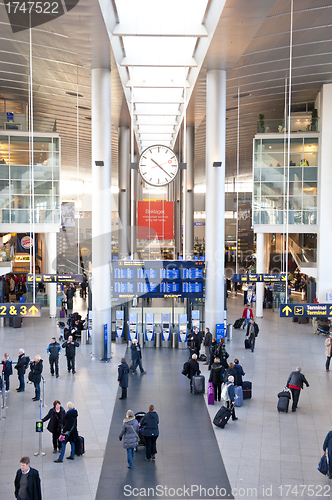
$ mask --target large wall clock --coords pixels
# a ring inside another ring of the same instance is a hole
[[[155,187],[167,185],[175,179],[179,169],[178,159],[174,151],[166,146],[160,145],[154,145],[144,150],[140,156],[139,163],[139,171],[142,178],[145,182]]]

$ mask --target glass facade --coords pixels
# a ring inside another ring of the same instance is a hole
[[[60,173],[60,140],[57,134],[44,136],[35,134],[33,140],[33,163],[31,158],[28,133],[0,132],[0,223],[41,223],[60,224],[60,189],[59,185]]]
[[[297,225],[301,224],[310,225],[317,224],[317,194],[318,172],[318,137],[300,137],[298,133],[295,137],[291,137],[290,143],[289,166],[286,166],[288,155],[288,142],[281,138],[267,137],[254,139],[254,171],[253,208],[253,224],[286,224],[286,213],[288,206],[288,224]]]

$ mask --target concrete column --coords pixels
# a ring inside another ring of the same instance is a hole
[[[175,255],[174,257],[176,261],[181,251],[181,193],[181,172],[179,172],[174,182],[174,193],[175,191],[174,202],[175,203],[174,210],[175,214],[174,219],[175,247]]]
[[[108,334],[108,343],[107,356],[110,357],[111,345],[111,276],[110,272],[111,256],[111,74],[110,67],[92,68],[92,89],[91,93],[92,113],[92,224],[92,349],[93,356],[100,358],[104,356],[104,325],[107,324]],[[104,162],[104,166],[96,166],[95,161]]]
[[[212,70],[207,72],[206,104],[206,224],[206,286],[205,309],[205,324],[215,335],[215,325],[224,321],[224,259],[225,225],[224,215],[225,209],[225,140],[226,118],[226,71],[220,70]],[[221,166],[213,166],[214,162],[221,162]]]
[[[317,295],[320,303],[326,303],[326,293],[332,291],[332,275],[331,256],[332,234],[332,220],[331,216],[332,210],[332,198],[331,194],[332,178],[331,160],[332,154],[332,143],[331,139],[332,121],[332,84],[325,84],[322,89],[322,99],[320,123],[321,137],[320,150],[321,150],[319,166],[318,205],[318,220],[319,226],[317,246]]]
[[[264,233],[256,233],[256,273],[264,273]],[[264,289],[264,283],[256,283],[256,317],[263,318],[263,311]]]
[[[187,163],[186,180],[186,184],[185,188],[187,192],[186,197],[185,226],[186,236],[185,240],[186,244],[185,253],[185,260],[192,260],[194,255],[194,142],[195,132],[194,127],[187,127],[186,133],[187,139],[186,143],[187,145],[187,153],[186,157]]]
[[[46,265],[46,274],[57,274],[57,243],[56,232],[50,233],[45,233],[44,238],[45,247]],[[56,284],[47,284],[47,293],[49,298],[49,302],[50,310],[49,314],[51,318],[56,318]]]
[[[130,170],[129,145],[130,136],[128,127],[119,127],[119,164],[118,171],[119,193],[119,236],[118,241],[119,255],[119,259],[127,259],[129,254],[129,237],[128,233],[129,221],[129,191],[130,187],[129,174]]]

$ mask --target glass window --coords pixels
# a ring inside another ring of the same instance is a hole
[[[294,153],[298,153],[303,154],[303,138],[291,138],[290,141],[290,150],[291,154]]]
[[[21,114],[25,113],[24,112],[24,104],[23,102],[8,100],[5,101],[6,109],[6,113],[9,112]]]
[[[301,195],[302,193],[302,182],[290,182],[289,185],[289,194],[292,195]]]
[[[283,209],[283,197],[262,197],[262,207],[271,207],[281,209]]]
[[[318,164],[318,153],[314,152],[305,152],[304,155],[303,162],[304,166],[317,166]]]
[[[35,152],[34,150],[34,165],[36,165],[41,166],[39,165],[51,166],[52,164],[52,153],[48,151],[41,151]]]
[[[292,182],[297,182],[302,180],[302,168],[290,167],[289,170],[289,180]]]
[[[318,138],[304,138],[304,152],[309,152],[307,151],[316,152],[318,151]]]
[[[45,181],[43,182],[35,182],[34,185],[34,191],[35,195],[38,194],[52,195],[52,182],[50,181]]]
[[[261,193],[262,195],[273,196],[279,196],[284,194],[284,184],[281,182],[267,182],[263,183],[262,181],[261,188]]]
[[[53,211],[52,210],[44,209],[37,209],[34,211],[34,215],[35,223],[52,223],[52,215]]]
[[[254,224],[260,224],[260,212],[258,211],[256,212],[254,212]]]
[[[58,167],[53,167],[53,180],[57,180],[56,181],[60,180],[60,171]]]
[[[261,178],[262,182],[265,181],[277,182],[275,181],[283,182],[284,180],[284,168],[262,168],[261,171]]]
[[[307,211],[303,212],[303,220],[304,224],[317,224],[317,212],[313,210],[311,211]]]
[[[255,166],[259,167],[260,165],[261,158],[261,154],[255,154],[254,157],[254,166],[257,167]]]
[[[16,195],[12,195],[14,196],[11,196],[11,207],[15,209],[29,209],[30,207],[30,196],[20,195],[21,196]]]
[[[10,154],[10,164],[13,165],[28,165],[30,164],[29,151],[16,151],[11,149]]]
[[[34,166],[34,179],[37,180],[52,180],[52,167],[48,166],[44,166],[36,165],[38,166]]]
[[[302,211],[295,211],[290,210],[289,212],[288,223],[291,224],[302,224]]]
[[[289,199],[289,209],[292,210],[298,210],[302,209],[302,197],[300,196],[290,196]]]
[[[262,151],[267,152],[283,152],[284,150],[284,140],[282,139],[262,139]]]
[[[60,207],[60,197],[58,196],[54,196],[53,201],[53,209],[59,209]]]
[[[259,197],[254,197],[253,202],[254,206],[254,210],[256,211],[260,209],[261,207],[261,198]]]
[[[56,152],[54,151],[59,151],[60,143],[59,139],[57,138],[53,138],[53,151]]]
[[[5,101],[2,99],[0,99],[0,113],[5,113]]]
[[[303,185],[303,190],[304,194],[313,195],[317,195],[317,182],[304,182]]]
[[[1,209],[10,207],[9,206],[10,201],[9,198],[9,194],[7,195],[0,195],[0,207]]]
[[[59,167],[60,163],[59,158],[59,153],[53,153],[53,166],[58,167]]]
[[[254,185],[254,196],[258,196],[260,195],[261,185],[259,182],[255,182]]]
[[[0,179],[9,179],[9,166],[6,166],[0,163]]]
[[[30,182],[27,178],[27,180],[11,180],[10,186],[11,192],[11,194],[30,194]]]
[[[60,210],[54,210],[53,213],[53,223],[55,224],[59,224],[60,222]]]
[[[34,199],[34,208],[37,209],[51,209],[52,207],[52,197],[50,196],[35,196]]]
[[[53,194],[55,195],[59,195],[60,193],[60,183],[58,182],[53,182]]]
[[[272,153],[266,152],[262,154],[262,166],[267,167],[283,167],[284,163],[284,157],[283,153]]]
[[[3,223],[8,223],[10,222],[9,217],[9,210],[4,210],[0,208],[0,222]]]
[[[11,222],[24,223],[29,223],[30,221],[30,211],[28,210],[12,210],[11,213]]]
[[[30,143],[29,138],[28,136],[17,136],[11,135],[10,138],[10,146],[12,151],[28,151]]]
[[[303,157],[303,154],[298,153],[300,154],[291,153],[290,156],[289,166],[291,167],[300,166],[302,162],[301,161]]]
[[[307,167],[303,169],[303,177],[304,181],[317,181],[318,171],[317,167]]]
[[[317,208],[317,196],[311,196],[304,193],[303,196],[303,209],[308,209]]]
[[[8,194],[9,192],[9,180],[0,180],[0,194]]]
[[[18,179],[25,180],[29,180],[29,166],[11,166],[10,169],[10,175],[11,179]]]
[[[254,181],[260,181],[260,168],[255,168],[254,171]]]

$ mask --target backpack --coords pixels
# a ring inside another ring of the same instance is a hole
[[[25,365],[26,370],[29,366],[30,362],[30,358],[29,356],[25,356],[25,361],[26,359],[25,364]]]
[[[189,361],[188,361],[184,363],[182,373],[183,375],[188,376],[189,374]]]
[[[223,383],[222,386],[221,399],[223,399],[225,401],[230,401],[230,398],[228,392],[228,388],[227,384]]]

